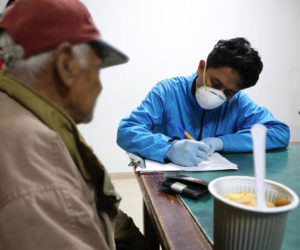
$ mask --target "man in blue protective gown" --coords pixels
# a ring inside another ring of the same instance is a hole
[[[121,120],[118,131],[117,142],[120,147],[127,151],[158,162],[171,162],[184,166],[193,166],[208,158],[214,151],[224,152],[252,152],[252,143],[250,128],[257,123],[264,124],[267,128],[266,149],[284,148],[288,146],[290,133],[287,125],[275,119],[269,110],[254,103],[242,90],[255,85],[263,68],[263,64],[257,51],[251,47],[250,43],[245,38],[235,38],[228,40],[220,40],[208,56],[207,61],[201,60],[196,73],[186,77],[177,77],[159,82],[149,93],[143,102],[127,117]],[[178,129],[178,125],[184,128],[195,140],[186,139],[185,135]]]

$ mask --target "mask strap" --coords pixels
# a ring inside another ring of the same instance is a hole
[[[207,90],[207,88],[205,82],[206,68],[206,61],[205,63],[203,75],[203,81],[204,89]]]

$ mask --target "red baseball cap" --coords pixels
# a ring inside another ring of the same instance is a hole
[[[0,25],[0,29],[5,29],[10,34],[17,44],[21,45],[24,51],[24,58],[55,49],[60,44],[64,42],[68,42],[72,44],[91,42],[98,46],[103,61],[102,68],[124,63],[129,60],[126,55],[103,40],[99,31],[96,27],[89,12],[83,3],[78,0],[15,0],[4,12],[1,18]]]

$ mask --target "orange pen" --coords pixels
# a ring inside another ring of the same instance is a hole
[[[184,130],[181,126],[177,125],[177,127],[187,138],[191,140],[195,140],[188,132]],[[205,153],[209,156],[211,156],[209,152]]]

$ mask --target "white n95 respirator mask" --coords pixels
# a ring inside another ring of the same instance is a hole
[[[226,101],[226,97],[224,93],[220,90],[209,87],[206,86],[205,82],[206,66],[206,62],[205,64],[203,74],[203,85],[205,85],[198,88],[197,89],[195,95],[197,101],[201,108],[208,110],[216,108],[220,106]]]
[[[216,108],[220,106],[226,101],[226,97],[224,93],[222,91],[212,88],[206,86],[202,86],[198,88],[195,94],[196,99],[199,105],[204,109],[208,110]]]

